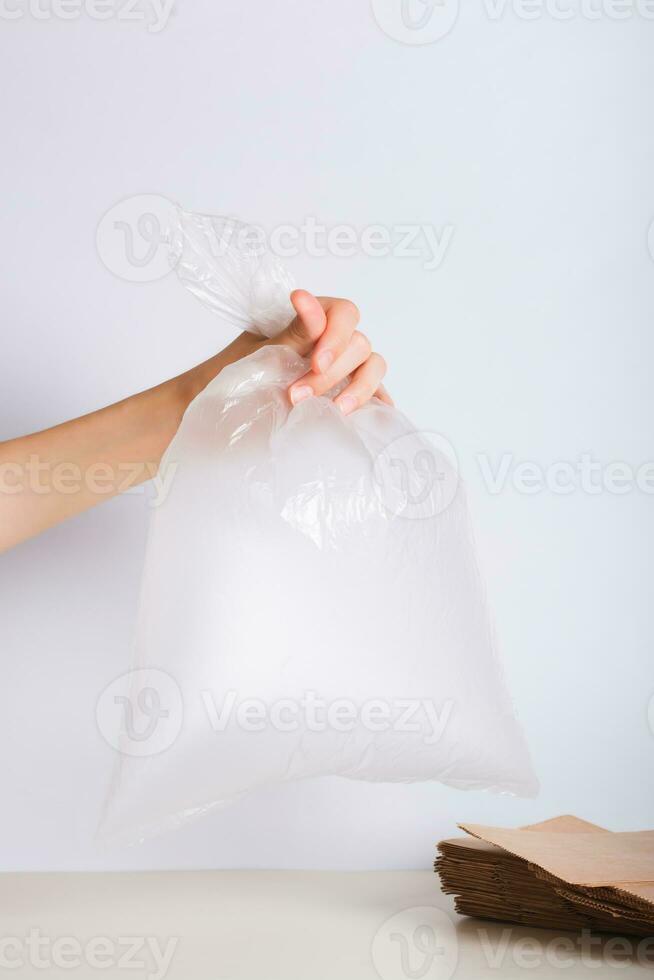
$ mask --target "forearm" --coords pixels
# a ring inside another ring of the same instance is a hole
[[[247,353],[253,346],[251,336],[243,335],[221,353],[179,376],[107,407],[48,429],[0,444],[0,551],[4,550],[155,475],[164,452],[176,432],[187,405],[225,365]]]

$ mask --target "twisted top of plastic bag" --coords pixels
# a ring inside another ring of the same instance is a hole
[[[269,338],[286,327],[295,314],[288,295],[294,287],[293,280],[280,261],[267,247],[262,229],[228,217],[198,214],[178,208],[176,226],[172,231],[172,247],[178,277],[185,287],[206,306],[234,327]]]

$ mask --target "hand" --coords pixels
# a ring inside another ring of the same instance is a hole
[[[310,356],[311,370],[289,387],[289,396],[294,405],[309,397],[324,394],[347,377],[350,381],[335,399],[335,403],[346,416],[375,396],[385,404],[393,406],[393,402],[381,383],[386,371],[386,363],[381,355],[372,351],[370,342],[366,336],[356,329],[360,318],[358,308],[350,300],[327,297],[316,297],[307,291],[298,289],[293,292],[290,298],[297,315],[286,329],[265,343],[288,345],[303,356]]]

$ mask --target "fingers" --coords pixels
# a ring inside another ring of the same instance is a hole
[[[287,328],[267,343],[278,345],[287,345],[303,356],[310,352],[327,327],[327,316],[322,304],[317,298],[307,291],[298,289],[291,293],[290,298],[297,315],[291,322]]]
[[[287,345],[303,356],[311,356],[311,370],[293,384],[288,391],[294,405],[311,396],[324,394],[348,377],[350,382],[334,401],[347,415],[375,395],[384,404],[393,406],[392,400],[381,383],[386,371],[385,361],[380,355],[372,352],[369,340],[357,328],[360,318],[359,309],[350,300],[325,297],[318,298],[305,290],[293,290],[290,298],[297,315],[284,331],[266,343],[278,345]]]
[[[380,385],[375,393],[375,397],[385,404],[391,407],[396,406],[393,400],[387,391],[384,385]]]
[[[359,311],[355,304],[346,299],[325,298],[323,302],[327,320],[326,327],[316,344],[311,359],[312,368],[314,372],[324,374],[345,354],[355,333],[360,317]]]
[[[344,415],[348,415],[357,408],[364,404],[379,390],[381,382],[386,372],[386,364],[384,358],[376,353],[372,353],[362,365],[355,370],[351,377],[350,382],[342,392],[335,398],[335,403]]]
[[[318,298],[305,290],[294,290],[290,298],[297,315],[282,334],[272,339],[270,343],[288,345],[302,355],[311,353],[312,368],[317,373],[324,373],[346,352],[360,318],[359,310],[350,300],[325,297]]]
[[[355,331],[351,338],[347,347],[326,372],[318,372],[312,370],[296,381],[290,388],[290,397],[294,404],[312,395],[321,395],[325,393],[349,375],[371,356],[370,342],[361,332]]]

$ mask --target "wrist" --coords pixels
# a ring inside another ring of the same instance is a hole
[[[224,367],[252,353],[260,347],[265,341],[248,332],[243,332],[222,351],[191,369],[179,378],[180,383],[180,396],[185,403],[184,408],[217,376]]]
[[[188,406],[200,393],[220,372],[227,362],[221,353],[197,365],[174,380],[176,384],[176,395],[183,412]]]

